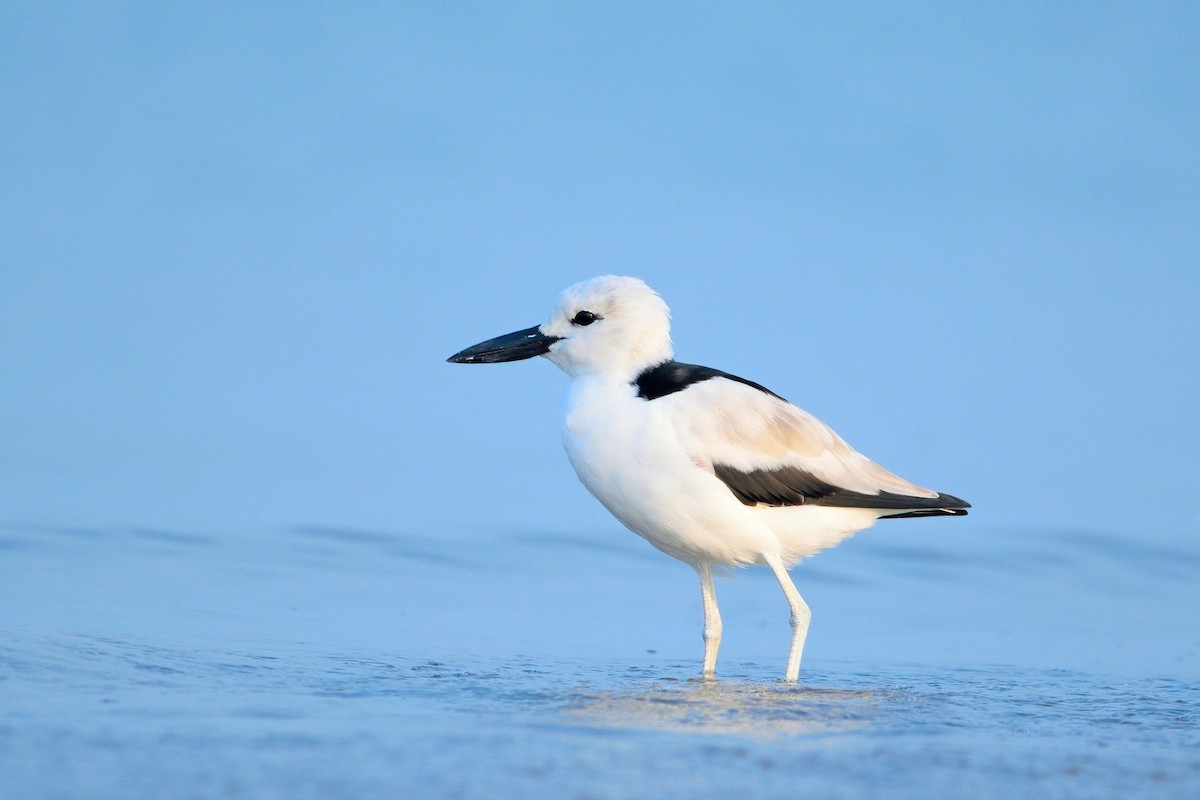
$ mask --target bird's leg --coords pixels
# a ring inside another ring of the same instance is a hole
[[[715,677],[715,669],[718,651],[722,635],[723,627],[717,603],[711,565],[707,562],[699,562],[696,567],[700,576],[704,617],[703,637],[704,643],[704,657],[701,677],[708,679]]]
[[[776,577],[791,609],[790,620],[792,635],[784,681],[792,683],[797,681],[804,646],[811,617],[810,609],[798,592],[781,559],[776,555],[765,555],[764,560]]]

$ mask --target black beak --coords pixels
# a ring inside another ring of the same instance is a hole
[[[496,363],[523,360],[547,353],[553,343],[559,341],[561,337],[548,336],[542,333],[537,325],[530,328],[503,335],[469,347],[448,358],[447,362],[468,364],[479,363]]]

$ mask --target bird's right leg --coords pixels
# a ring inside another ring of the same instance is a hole
[[[706,679],[714,679],[717,655],[722,635],[723,627],[717,603],[711,564],[707,562],[699,562],[696,567],[700,577],[704,616],[703,638],[704,642],[704,657],[702,671],[702,677]]]
[[[811,611],[796,589],[782,560],[776,555],[767,554],[762,557],[777,579],[790,607],[790,623],[792,631],[791,641],[784,680],[789,683],[795,683],[798,679],[799,670],[804,646],[811,618]]]

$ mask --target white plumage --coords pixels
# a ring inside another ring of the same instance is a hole
[[[491,363],[544,355],[571,377],[564,427],[564,448],[582,483],[620,522],[662,551],[693,566],[700,575],[705,614],[703,675],[713,676],[722,627],[712,582],[712,565],[766,565],[773,570],[791,607],[792,641],[784,679],[796,681],[810,614],[786,571],[798,561],[839,543],[885,516],[965,515],[969,503],[912,484],[856,452],[827,425],[758,385],[716,370],[674,362],[667,305],[637,278],[602,276],[566,289],[546,323],[470,347],[449,359],[459,363]]]

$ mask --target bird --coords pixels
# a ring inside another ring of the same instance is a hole
[[[838,544],[881,519],[966,515],[970,504],[959,498],[917,486],[860,454],[826,424],[758,383],[713,368],[675,361],[668,307],[660,295],[639,278],[604,274],[563,290],[546,322],[468,346],[446,360],[461,364],[490,364],[545,357],[570,378],[562,432],[567,456],[581,482],[620,523],[661,551],[693,567],[699,576],[703,614],[701,679],[714,679],[723,627],[714,586],[714,568],[764,565],[775,575],[789,608],[790,642],[783,681],[796,683],[812,614],[788,573],[799,561]]]

